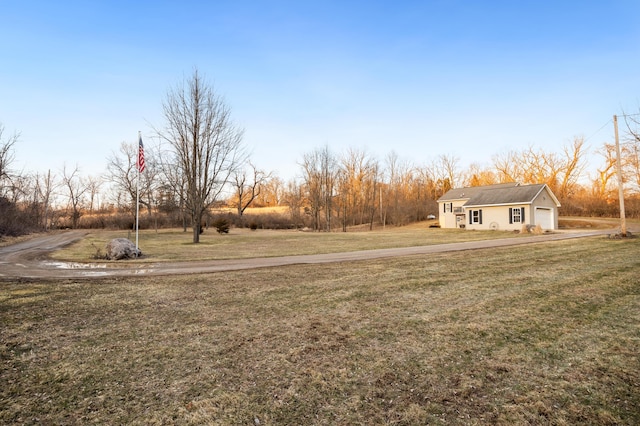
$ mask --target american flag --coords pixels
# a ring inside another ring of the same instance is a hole
[[[141,173],[145,170],[144,148],[141,136],[139,136],[139,146],[137,164],[138,171]]]

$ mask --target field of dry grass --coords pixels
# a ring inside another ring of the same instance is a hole
[[[191,232],[184,233],[181,229],[149,230],[139,231],[139,245],[145,256],[137,262],[149,262],[232,259],[292,255],[300,255],[415,246],[504,238],[516,238],[523,235],[509,232],[449,230],[429,228],[427,222],[404,227],[362,232],[333,232],[329,233],[307,232],[292,230],[255,230],[232,228],[230,233],[221,235],[211,229],[201,234],[200,244],[193,244]],[[123,237],[135,241],[135,233],[124,231],[99,230],[90,232],[85,239],[52,255],[57,260],[84,262],[93,261],[92,257],[99,251],[103,253],[107,242],[114,238]]]
[[[76,281],[0,281],[0,424],[22,424],[338,424],[640,424],[640,239],[614,240],[594,238],[488,250],[316,266],[307,265],[204,275]]]

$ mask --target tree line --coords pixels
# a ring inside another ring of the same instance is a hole
[[[546,152],[533,146],[495,154],[490,165],[472,164],[463,168],[455,156],[441,155],[421,165],[405,160],[393,151],[380,160],[363,149],[353,148],[337,153],[324,145],[301,155],[298,176],[285,182],[275,172],[259,170],[243,144],[243,130],[232,121],[230,108],[196,69],[192,75],[168,91],[163,103],[164,123],[152,129],[152,137],[145,142],[145,168],[141,174],[137,168],[138,144],[124,142],[109,156],[105,173],[98,176],[83,176],[78,166],[40,173],[19,173],[12,169],[15,145],[20,142],[20,133],[8,134],[0,123],[0,236],[64,227],[95,227],[132,228],[138,199],[141,215],[141,227],[181,226],[192,231],[192,241],[197,243],[204,228],[218,216],[234,222],[238,226],[258,226],[280,228],[307,228],[318,231],[348,230],[357,227],[372,230],[374,226],[403,225],[437,215],[437,199],[451,188],[511,182],[546,183],[561,201],[563,215],[614,216],[619,215],[616,167],[616,146],[607,142],[595,150],[599,162],[595,173],[586,173],[589,150],[583,138],[576,137],[557,152]],[[620,144],[627,217],[640,217],[640,114],[624,115],[623,140]],[[287,213],[247,217],[248,207],[278,207]]]

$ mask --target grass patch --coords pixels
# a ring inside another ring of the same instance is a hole
[[[184,233],[181,229],[158,230],[139,231],[139,244],[144,256],[139,262],[149,262],[234,259],[294,255],[303,255],[426,245],[505,238],[519,238],[520,234],[509,232],[450,230],[429,228],[423,224],[416,224],[411,226],[366,232],[340,232],[324,233],[283,230],[255,230],[232,228],[228,234],[219,235],[213,227],[201,235],[200,244],[193,244],[191,232]],[[129,238],[135,241],[135,235],[126,231],[92,231],[81,241],[54,253],[52,257],[59,261],[89,262],[94,260],[97,249],[105,247],[108,241],[114,238]]]
[[[114,278],[94,280],[0,282],[0,423],[221,424],[465,424],[640,424],[640,285],[636,276],[640,266],[639,240],[608,240],[603,237],[508,248],[316,266],[306,265],[212,274],[155,278]]]

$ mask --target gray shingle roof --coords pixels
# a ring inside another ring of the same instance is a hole
[[[478,193],[472,197],[465,203],[465,207],[470,206],[480,206],[504,204],[512,204],[531,203],[545,185],[543,184],[536,184],[534,185],[518,186],[506,188],[487,189]]]
[[[468,199],[464,205],[465,207],[476,206],[519,204],[524,204],[533,202],[535,198],[545,186],[545,184],[521,185],[513,182],[508,184],[504,184],[475,187],[453,189],[449,191],[440,198],[437,202],[446,201],[461,200]]]
[[[437,202],[444,201],[450,201],[457,200],[468,199],[486,190],[506,188],[512,188],[518,185],[516,182],[509,183],[492,185],[474,187],[456,188],[450,190],[441,197]]]

